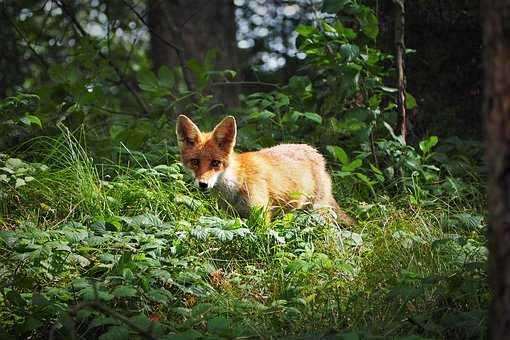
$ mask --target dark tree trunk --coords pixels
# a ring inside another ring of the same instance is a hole
[[[215,70],[230,69],[239,71],[239,54],[236,42],[235,8],[232,0],[177,0],[165,1],[149,0],[149,23],[151,30],[161,37],[151,34],[151,56],[155,70],[164,64],[171,67],[182,66],[182,59],[177,54],[175,49],[163,40],[172,42],[180,48],[185,60],[194,59],[202,63],[208,50],[215,49],[217,52],[215,62]],[[210,90],[217,100],[229,108],[238,104],[238,90],[231,86],[220,86]],[[190,73],[189,79],[190,83],[188,87],[196,90],[196,81]]]
[[[489,336],[493,339],[510,339],[510,0],[482,0],[485,53],[485,97],[484,108],[486,119],[486,144],[489,173],[488,194],[489,221],[488,232],[489,260],[489,281],[492,294],[492,298],[489,315]]]

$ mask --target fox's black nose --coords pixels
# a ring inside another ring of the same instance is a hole
[[[199,182],[199,188],[202,189],[206,189],[208,188],[208,184],[205,182]]]

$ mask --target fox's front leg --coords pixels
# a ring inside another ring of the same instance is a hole
[[[264,215],[264,219],[268,224],[271,220],[271,202],[269,192],[267,189],[267,185],[263,184],[255,185],[248,191],[247,205],[248,204],[250,210],[256,209],[260,209]]]

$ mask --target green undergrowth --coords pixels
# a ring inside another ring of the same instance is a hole
[[[349,229],[328,223],[322,215],[298,210],[279,216],[268,224],[256,210],[248,219],[240,219],[233,212],[219,209],[215,198],[194,190],[178,162],[172,161],[152,166],[140,160],[124,165],[95,162],[72,136],[65,135],[60,139],[39,141],[48,148],[39,164],[4,155],[0,160],[0,220],[0,327],[3,337],[79,339],[174,338],[179,339],[248,337],[331,338],[355,339],[376,338],[479,338],[485,336],[487,302],[485,225],[480,194],[464,199],[457,197],[455,190],[415,202],[405,193],[375,191],[366,197],[354,189],[350,195],[342,195],[342,178],[336,178],[339,203],[360,222]]]

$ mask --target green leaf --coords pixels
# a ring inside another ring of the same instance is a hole
[[[305,112],[304,111],[303,116],[309,120],[310,120],[318,124],[321,124],[322,122],[322,117],[316,113],[312,112]]]
[[[334,156],[342,165],[345,165],[349,163],[350,161],[348,156],[344,149],[338,146],[330,146],[332,145],[328,146],[327,147],[328,152]]]
[[[148,297],[152,300],[159,303],[168,303],[173,297],[171,293],[165,289],[160,289],[152,288],[148,293]]]
[[[24,180],[20,178],[16,178],[15,188],[18,188],[22,186],[25,186],[26,184],[25,180]]]
[[[416,99],[409,93],[407,92],[405,92],[405,103],[406,109],[412,109],[416,107],[417,105]]]
[[[164,222],[155,215],[148,213],[145,214],[136,216],[131,219],[130,223],[127,223],[131,226],[140,227],[147,226],[160,227],[164,226]]]
[[[289,97],[285,95],[281,94],[280,93],[277,97],[277,101],[275,106],[278,108],[284,107],[289,105],[290,101]]]
[[[176,194],[174,198],[174,202],[183,204],[185,205],[192,210],[196,210],[202,207],[204,205],[201,201],[187,195],[181,194]]]
[[[436,136],[430,136],[430,137],[420,142],[419,145],[420,150],[425,154],[428,154],[431,150],[438,142],[438,137]]]
[[[355,173],[355,176],[368,186],[371,187],[373,186],[374,182],[370,180],[367,176],[361,173]]]
[[[153,92],[157,91],[159,88],[158,80],[154,73],[152,71],[148,70],[144,70],[138,74],[139,87],[144,91]]]
[[[17,292],[13,290],[10,290],[6,295],[7,300],[12,304],[13,304],[19,307],[24,307],[26,304],[26,302],[21,295]]]
[[[313,33],[315,30],[312,26],[306,25],[299,25],[295,30],[298,34],[304,37],[308,37],[313,34]]]
[[[232,240],[235,235],[233,231],[229,230],[222,229],[218,228],[210,228],[210,230],[211,234],[218,238],[221,241],[228,241]]]
[[[134,288],[130,286],[127,286],[123,285],[125,286],[120,286],[114,289],[112,293],[115,297],[122,298],[133,297],[137,295],[137,290]]]
[[[158,77],[159,75],[159,85],[168,89],[172,87],[174,84],[174,76],[172,72],[168,66],[164,65],[159,69]]]
[[[200,240],[205,240],[209,236],[211,228],[195,227],[195,228],[191,230],[190,235]]]
[[[362,160],[360,159],[356,159],[354,160],[348,164],[344,165],[341,170],[345,172],[351,172],[358,168],[362,165]]]
[[[223,71],[225,77],[227,78],[234,79],[236,77],[237,73],[236,71],[229,69],[227,69]]]
[[[114,296],[107,292],[98,288],[96,291],[93,287],[88,287],[83,289],[79,292],[79,293],[82,298],[89,301],[98,299],[99,300],[105,301],[109,301],[114,298]]]
[[[370,8],[365,6],[362,6],[360,14],[358,15],[358,19],[360,23],[363,33],[373,40],[377,38],[378,32],[379,34],[378,20],[376,16]]]
[[[38,328],[39,328],[44,325],[43,324],[40,320],[33,317],[28,317],[22,327],[25,332],[31,332]]]
[[[267,110],[262,110],[264,111],[257,111],[253,112],[249,115],[249,119],[256,120],[267,120],[272,118],[276,116],[275,115],[274,113]]]
[[[27,166],[27,164],[21,160],[17,158],[10,158],[5,161],[5,167],[10,168],[8,169],[16,170]]]
[[[302,259],[297,259],[289,263],[286,269],[290,272],[306,272],[311,268],[311,264],[306,261]]]
[[[37,116],[31,115],[25,115],[25,116],[20,118],[20,120],[23,124],[28,125],[36,125],[42,128],[42,124],[40,120]]]
[[[90,263],[90,261],[85,257],[81,255],[76,254],[72,254],[70,257],[76,261],[77,262],[78,262],[81,267],[87,267]]]
[[[207,327],[208,331],[215,333],[220,333],[225,331],[229,329],[229,323],[227,319],[223,317],[219,316],[220,317],[215,317],[207,321]]]
[[[349,62],[357,58],[359,54],[359,48],[357,45],[349,44],[343,44],[340,48],[341,55],[342,54],[345,58],[347,62]]]

